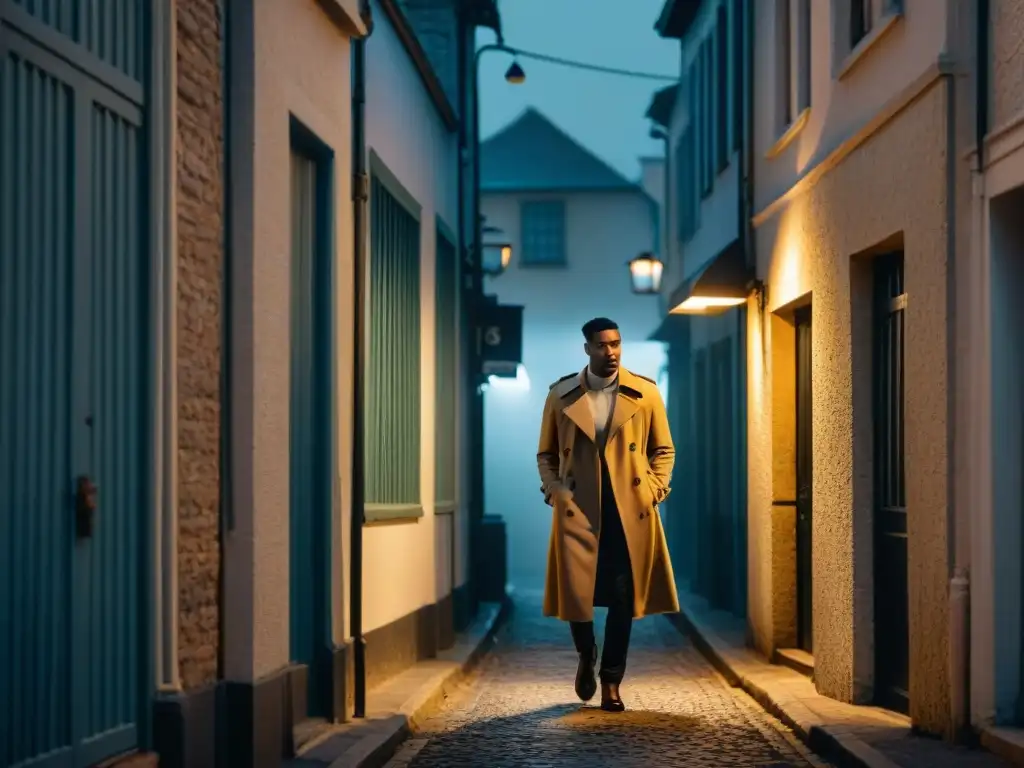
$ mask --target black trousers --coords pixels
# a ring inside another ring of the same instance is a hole
[[[601,524],[594,605],[608,607],[600,669],[601,683],[620,684],[625,672],[633,619],[633,584],[631,564],[625,536],[605,463],[602,456],[602,499]],[[596,642],[594,621],[586,622],[570,622],[572,637],[578,654],[592,653]]]

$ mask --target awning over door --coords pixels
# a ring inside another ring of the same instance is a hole
[[[668,305],[670,314],[716,314],[745,303],[754,286],[754,273],[748,262],[737,238],[698,269],[669,294]]]

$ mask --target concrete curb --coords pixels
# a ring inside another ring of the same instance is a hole
[[[406,696],[396,712],[371,715],[366,721],[356,726],[360,732],[357,738],[349,743],[343,752],[324,764],[331,768],[381,768],[394,754],[403,741],[407,739],[417,724],[430,716],[444,701],[454,688],[472,672],[489,650],[498,631],[509,617],[514,607],[511,592],[501,603],[491,606],[491,615],[484,617],[483,626],[476,626],[477,632],[440,657],[427,663],[437,669],[426,675]]]
[[[734,649],[712,629],[703,624],[684,606],[679,614],[669,617],[675,626],[690,637],[695,645],[732,686],[741,688],[765,709],[791,729],[810,749],[841,766],[852,768],[901,768],[897,763],[850,732],[842,725],[835,725],[824,722],[801,703],[775,694],[770,684],[759,678],[770,677],[771,673],[749,668],[750,665],[734,657]],[[763,667],[770,667],[767,662],[763,662]]]

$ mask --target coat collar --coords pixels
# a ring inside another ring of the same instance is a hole
[[[586,367],[578,374],[568,376],[557,382],[552,388],[563,402],[563,413],[576,424],[578,428],[588,436],[592,442],[596,442],[596,428],[590,408],[584,396],[588,390]],[[636,414],[640,407],[639,402],[643,397],[641,378],[620,366],[616,400],[606,439],[610,441],[624,424]]]

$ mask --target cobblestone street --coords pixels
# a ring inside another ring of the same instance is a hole
[[[572,691],[577,656],[572,648],[567,625],[541,617],[540,597],[532,594],[517,597],[514,614],[475,675],[399,749],[387,768],[540,768],[560,766],[567,768],[686,766],[828,766],[810,753],[786,730],[745,695],[729,687],[692,645],[661,617],[635,622],[627,675],[621,690],[627,713],[607,715],[596,707],[600,695],[589,705],[581,705]]]

